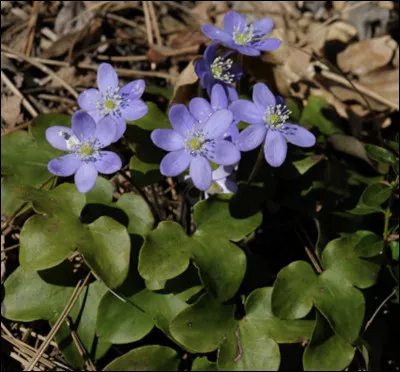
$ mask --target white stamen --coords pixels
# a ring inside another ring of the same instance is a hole
[[[240,31],[240,25],[239,25],[237,26],[236,26],[233,32],[233,38],[234,42],[238,45],[246,45],[252,42],[254,38],[255,34],[255,29],[254,25],[250,25],[245,27],[243,31]]]
[[[230,70],[231,69],[233,65],[233,61],[230,59],[225,59],[222,57],[217,57],[214,61],[211,66],[211,71],[213,75],[214,78],[230,84],[234,82],[235,74],[231,73]]]

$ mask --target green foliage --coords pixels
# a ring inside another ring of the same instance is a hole
[[[103,371],[174,371],[178,371],[179,362],[179,358],[176,352],[172,349],[168,347],[156,345],[151,345],[134,349],[120,357],[116,359],[105,367]]]
[[[71,117],[58,114],[47,114],[36,117],[29,131],[15,131],[1,138],[2,179],[1,188],[1,211],[2,215],[10,216],[16,212],[21,206],[23,202],[18,196],[16,191],[22,186],[28,186],[38,187],[43,184],[52,177],[47,168],[48,161],[64,153],[53,148],[48,143],[45,137],[45,132],[48,127],[56,125],[65,126],[70,126]]]
[[[319,275],[315,274],[312,268],[308,263],[301,261],[294,262],[282,269],[278,275],[274,285],[272,296],[272,312],[283,319],[297,319],[307,315],[314,305],[322,315],[317,320],[312,339],[304,355],[304,366],[311,370],[323,370],[328,366],[330,361],[336,361],[334,369],[338,368],[342,369],[350,363],[354,350],[351,345],[358,339],[364,317],[365,307],[365,300],[362,292],[355,288],[368,288],[375,284],[381,265],[365,258],[379,255],[383,247],[383,241],[374,234],[368,231],[360,231],[355,234],[350,234],[334,240],[329,243],[322,253],[322,260],[325,270]]]
[[[52,267],[60,263],[76,250],[82,254],[87,264],[100,279],[111,288],[120,286],[127,276],[130,251],[129,235],[125,227],[111,218],[104,216],[87,226],[80,221],[80,215],[85,203],[85,196],[77,191],[74,185],[64,184],[50,191],[37,190],[32,188],[21,189],[20,198],[30,202],[38,214],[28,219],[21,231],[20,263],[23,268],[30,270],[41,270]]]
[[[201,280],[208,291],[220,301],[224,301],[232,297],[238,289],[243,279],[246,268],[246,258],[244,252],[230,241],[237,242],[253,231],[260,223],[260,214],[245,218],[234,218],[230,212],[230,204],[228,200],[219,200],[215,198],[211,198],[197,204],[194,209],[194,220],[198,229],[192,237],[187,236],[180,225],[172,222],[161,222],[155,231],[148,235],[139,257],[139,272],[144,279],[161,281],[171,279],[185,271],[191,258],[200,271]]]
[[[365,215],[374,213],[385,212],[381,206],[381,205],[388,200],[392,193],[392,188],[386,184],[380,183],[370,185],[365,189],[358,202],[355,208],[348,212],[358,215]]]
[[[6,318],[16,321],[22,321],[26,322],[41,319],[49,320],[50,324],[54,324],[62,312],[73,292],[76,279],[72,273],[71,266],[65,262],[51,269],[37,272],[33,271],[25,271],[21,266],[10,275],[5,284],[5,296],[3,304],[3,314]],[[97,340],[96,331],[96,321],[98,305],[107,288],[101,283],[97,281],[90,284],[81,295],[69,315],[80,340],[90,353],[95,353],[96,359],[102,357],[111,345],[100,337]],[[83,365],[83,360],[76,348],[67,325],[63,324],[56,336],[56,340],[68,362],[76,368],[80,369]]]
[[[390,151],[382,147],[370,144],[367,144],[366,147],[367,152],[369,157],[379,162],[381,162],[387,164],[392,165],[394,164],[396,160],[396,156]]]

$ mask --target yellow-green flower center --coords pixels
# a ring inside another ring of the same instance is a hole
[[[243,45],[248,42],[248,35],[245,33],[237,33],[236,36],[235,40],[236,44],[241,45]]]
[[[189,143],[189,144],[191,148],[191,149],[195,150],[199,150],[200,149],[202,145],[202,141],[198,138],[192,138]]]
[[[115,108],[116,106],[115,102],[113,100],[107,99],[104,104],[106,108],[111,110]]]
[[[211,66],[211,70],[214,77],[216,76],[220,76],[224,71],[224,69],[219,65],[214,64]]]
[[[80,148],[80,153],[85,156],[87,157],[91,156],[94,152],[94,151],[90,145],[86,144],[84,145]]]
[[[280,119],[278,115],[276,114],[271,114],[269,117],[268,121],[270,125],[275,126],[279,124],[280,123]]]

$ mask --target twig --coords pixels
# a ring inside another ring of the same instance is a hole
[[[28,35],[24,49],[24,54],[29,57],[31,53],[32,48],[35,35],[36,26],[38,15],[40,5],[40,1],[34,1],[32,7],[31,16],[29,22],[29,27],[28,25],[29,31]]]
[[[312,252],[305,243],[303,239],[297,230],[295,230],[296,233],[298,237],[304,245],[304,249],[314,268],[319,275],[323,271],[317,260]]]
[[[373,91],[369,89],[358,83],[354,82],[351,83],[344,78],[332,72],[322,70],[320,73],[322,76],[330,80],[348,87],[351,88],[355,87],[358,91],[373,99],[390,107],[398,111],[399,109],[399,104],[391,101],[379,95]]]
[[[147,61],[148,59],[149,58],[145,55],[133,56],[114,56],[98,55],[96,58],[100,60],[110,61],[121,62],[130,62],[143,61]]]
[[[45,341],[42,343],[35,356],[30,362],[28,366],[23,370],[30,371],[41,357],[49,345],[51,341],[58,331],[62,325],[69,313],[72,309],[79,298],[87,283],[90,277],[91,273],[89,272],[84,280],[80,280],[76,286],[74,290],[63,311],[47,336]]]
[[[22,99],[21,103],[25,108],[31,115],[34,119],[38,114],[36,110],[34,108],[18,89],[8,78],[2,70],[1,72],[1,79],[10,90],[18,97]]]
[[[150,71],[141,71],[137,70],[129,69],[116,68],[115,70],[120,76],[129,77],[154,77],[163,79],[167,80],[171,80],[175,78],[169,74],[155,71],[154,72]],[[85,63],[80,63],[79,65],[78,63],[78,68],[94,70],[98,70],[98,66]]]
[[[11,133],[15,131],[20,129],[24,129],[32,125],[32,121],[28,121],[18,126],[8,129],[3,132],[2,131],[1,137],[2,137]]]
[[[135,22],[114,14],[106,14],[106,17],[129,26],[136,30],[138,30],[145,34],[146,34],[146,28],[142,26]]]
[[[148,3],[148,7],[151,19],[155,34],[157,45],[162,46],[163,44],[162,40],[159,26],[153,3],[154,2],[150,1]]]
[[[381,309],[390,299],[392,297],[396,294],[396,289],[394,289],[382,302],[378,307],[371,317],[367,322],[363,332],[364,334],[378,314]]]
[[[71,336],[77,348],[79,353],[85,362],[88,371],[96,371],[96,368],[94,364],[90,358],[88,353],[85,347],[82,343],[77,333],[73,328],[72,320],[68,317],[67,316],[66,321],[66,322],[70,329]]]
[[[150,17],[150,13],[149,13],[147,1],[142,1],[144,17],[145,17],[146,30],[148,42],[149,45],[153,44],[153,35],[151,22]]]
[[[20,246],[19,242],[18,244],[16,244],[12,246],[5,248],[2,250],[1,249],[1,253],[10,251],[19,247]]]
[[[19,53],[15,52],[11,49],[3,44],[1,44],[1,49],[5,51],[15,55],[34,66],[38,68],[45,73],[50,76],[60,84],[67,90],[69,91],[74,98],[78,98],[78,94],[72,87],[72,86],[59,77],[56,73],[43,64],[39,62],[38,62],[31,58],[23,55]]]

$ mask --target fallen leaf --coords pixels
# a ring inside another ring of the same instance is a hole
[[[59,35],[67,35],[73,32],[80,31],[88,25],[91,20],[93,15],[90,11],[83,11],[87,9],[82,1],[63,1],[62,3],[63,5],[61,9],[58,13],[55,20],[54,25],[54,31]],[[77,19],[71,22],[75,17]]]
[[[335,40],[339,41],[344,44],[348,44],[351,40],[357,36],[357,29],[352,25],[346,22],[341,21],[337,21],[327,26],[327,32],[325,41],[331,41]]]
[[[197,85],[198,77],[194,70],[194,65],[195,61],[202,57],[195,57],[186,67],[180,74],[176,81],[174,91],[171,99],[169,103],[169,108],[174,104],[181,103],[185,104],[189,102],[191,98],[197,95]]]
[[[398,45],[390,36],[387,35],[382,37],[361,41],[350,45],[345,50],[338,54],[337,59],[338,64],[342,71],[346,73],[352,73],[356,75],[364,75],[372,71],[385,66],[391,61]]]
[[[14,95],[10,96],[2,95],[1,98],[1,116],[6,124],[8,128],[13,128],[23,120],[23,116],[21,113],[21,105],[22,99]]]

